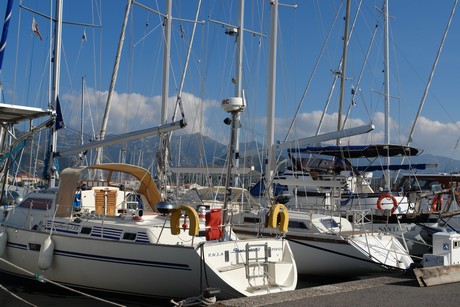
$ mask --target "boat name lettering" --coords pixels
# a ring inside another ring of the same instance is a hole
[[[65,230],[69,230],[78,231],[80,227],[78,225],[60,224],[57,224],[53,225],[53,228],[58,229]]]
[[[246,252],[246,249],[243,249],[235,248],[233,251],[237,253]],[[247,251],[251,252],[260,251],[260,248],[249,248],[249,250]]]
[[[379,227],[380,232],[381,231],[388,232],[400,232],[401,230],[399,226],[383,226]],[[403,225],[402,230],[402,231],[411,232],[415,231],[416,229],[416,227],[414,226],[408,226],[404,227]]]
[[[210,253],[209,252],[208,257],[217,257],[224,256],[224,252],[215,252],[214,253]]]

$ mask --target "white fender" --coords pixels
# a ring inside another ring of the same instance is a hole
[[[41,246],[40,251],[38,262],[38,265],[41,270],[46,270],[50,268],[52,264],[54,249],[55,245],[50,235],[43,243]]]
[[[3,256],[4,253],[6,249],[7,241],[7,233],[5,231],[1,231],[3,232],[0,232],[0,257]]]

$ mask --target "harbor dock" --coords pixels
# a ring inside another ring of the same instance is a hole
[[[414,276],[390,275],[392,276],[382,276],[319,286],[306,288],[299,288],[293,291],[253,297],[249,297],[216,302],[215,306],[229,307],[234,306],[284,306],[286,307],[297,306],[403,306],[407,307],[412,306],[449,306],[456,305],[460,300],[460,283],[451,283],[427,287],[421,287]]]

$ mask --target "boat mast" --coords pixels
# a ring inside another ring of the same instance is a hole
[[[127,23],[130,10],[132,2],[132,0],[127,0],[127,3],[125,11],[125,15],[119,40],[117,52],[114,65],[110,84],[107,99],[103,120],[100,131],[99,140],[104,140],[106,133],[107,126],[110,109],[111,107],[112,97],[116,82],[117,78],[120,60],[122,50],[124,41]],[[96,150],[95,164],[99,164],[102,162],[103,148],[101,147]]]
[[[384,127],[385,131],[384,138],[384,143],[390,145],[389,119],[390,109],[390,94],[389,71],[389,23],[388,4],[388,0],[384,0],[383,15],[384,13],[384,88],[385,106],[384,119],[385,117]],[[391,183],[389,167],[391,162],[391,159],[388,152],[386,156],[385,182],[387,190],[391,192]]]
[[[231,195],[230,185],[232,169],[232,158],[234,150],[235,139],[236,135],[236,128],[240,125],[236,118],[239,118],[238,113],[242,113],[245,107],[243,99],[240,97],[234,97],[226,99],[222,100],[221,106],[226,112],[231,113],[232,119],[227,118],[224,122],[227,124],[231,124],[231,132],[229,145],[229,149],[227,157],[227,164],[225,180],[225,190],[223,206],[222,214],[224,227],[222,235],[222,240],[227,241],[230,237],[231,230],[230,223],[231,217],[229,216],[228,203],[229,198]]]
[[[237,47],[236,52],[237,52],[235,64],[235,75],[232,79],[232,81],[235,85],[235,92],[234,97],[242,98],[244,101],[244,93],[242,85],[243,71],[244,38],[244,33],[249,31],[253,35],[263,36],[265,35],[249,30],[245,29],[244,25],[245,5],[245,0],[238,0],[238,25],[232,25],[213,20],[208,20],[226,27],[225,34],[235,37],[235,42]],[[235,169],[239,169],[240,160],[240,126],[238,125],[235,132],[234,143],[232,146],[234,150],[234,154],[231,158]],[[241,172],[239,171],[234,173],[234,180],[233,185],[237,187],[241,184],[240,176]],[[241,116],[238,112],[236,120],[239,121]]]
[[[81,108],[80,128],[80,145],[83,146],[84,144],[84,109],[85,89],[85,77],[82,77],[82,89]],[[84,162],[85,156],[85,155],[83,151],[80,154],[80,165],[84,165],[83,160]]]
[[[84,99],[85,83],[85,79],[86,78],[82,77],[82,92],[81,107],[81,111],[80,130],[80,145],[83,145],[84,143],[84,129],[83,131],[84,123]]]
[[[348,32],[350,15],[350,11],[351,1],[347,0],[346,11],[345,24],[344,37],[343,39],[344,43],[343,47],[342,64],[342,69],[340,73],[341,82],[340,87],[340,94],[338,112],[338,118],[337,129],[339,132],[342,128],[342,111],[343,105],[344,91],[346,76],[347,51],[348,47]],[[336,145],[338,146],[341,144],[340,139],[336,139]]]
[[[1,72],[4,54],[6,45],[10,19],[11,17],[12,6],[13,0],[8,0],[5,14],[5,18],[0,43],[0,75],[1,77]],[[7,177],[8,179],[9,165],[9,159],[7,159],[7,162],[0,166],[0,173],[3,183],[1,189],[0,199],[3,200],[6,183],[8,182]],[[7,146],[6,139],[7,141],[7,132],[3,125],[0,129],[0,151],[2,152]],[[5,103],[3,96],[3,86],[1,78],[0,80],[0,102]]]
[[[163,73],[162,96],[162,104],[161,125],[166,124],[167,120],[168,104],[169,83],[170,63],[170,47],[171,35],[172,13],[172,0],[167,0],[167,11],[164,17],[164,23],[165,29],[164,34],[165,46],[164,44],[163,65]]]
[[[56,0],[55,34],[54,41],[54,53],[50,61],[54,64],[53,71],[53,81],[52,85],[51,108],[56,110],[57,104],[57,98],[59,93],[60,79],[61,46],[62,36],[62,13],[63,9],[62,0]],[[55,165],[54,154],[56,153],[57,141],[57,135],[56,126],[52,125],[50,132],[50,144],[49,153],[50,155],[48,163],[47,175],[50,177],[48,183],[49,187],[56,187],[56,175],[57,171]]]
[[[237,55],[236,62],[235,93],[235,97],[242,97],[242,77],[243,57],[244,35],[244,0],[239,0],[238,15],[238,22],[239,28],[238,33],[236,38],[237,42]],[[239,160],[240,156],[239,152],[240,148],[240,125],[238,125],[235,132],[234,155],[234,166],[237,170],[239,167]],[[239,172],[236,172],[234,180],[234,185],[239,188],[240,185]],[[239,123],[240,117],[240,113],[237,113],[235,120]]]
[[[454,15],[458,1],[456,0],[452,9],[451,14],[448,21],[440,46],[439,46],[435,61],[434,61],[432,69],[422,98],[414,121],[412,127],[410,131],[406,145],[409,146],[412,142],[412,138],[417,122],[422,110],[427,97],[436,68],[441,54],[444,43]]]
[[[181,77],[180,85],[177,93],[176,102],[173,114],[172,121],[176,119],[178,108],[180,109],[182,119],[183,119],[185,125],[185,116],[182,104],[182,95],[187,71],[192,49],[193,42],[195,37],[196,27],[198,23],[203,24],[204,21],[199,22],[198,19],[201,6],[201,0],[199,0],[198,3],[194,21],[193,22],[193,27],[190,42],[188,48],[185,62],[183,71]],[[179,151],[177,163],[177,166],[180,166],[181,142],[181,136],[179,136]],[[176,186],[179,187],[179,173],[176,176]],[[168,139],[168,145],[170,142],[172,137],[172,133],[169,133]],[[169,169],[169,164],[168,167]]]
[[[268,194],[267,196],[270,203],[273,197],[272,192],[271,183],[273,178],[275,162],[274,159],[274,120],[276,88],[275,86],[276,82],[276,67],[277,45],[277,36],[278,28],[277,24],[278,20],[278,0],[273,0],[271,3],[270,35],[270,44],[269,61],[268,82],[267,86],[268,90],[267,97],[268,98],[267,105],[267,146],[265,174],[265,189]]]
[[[458,3],[458,0],[456,0],[451,11],[451,15],[450,16],[441,41],[429,78],[426,86],[414,120],[408,137],[406,145],[410,146],[413,140],[412,138],[419,118],[421,114],[422,110],[428,94],[431,84],[442,50],[446,38]],[[401,161],[401,165],[404,163],[406,156]],[[398,176],[395,176],[394,181],[395,184]]]
[[[168,105],[169,85],[170,61],[170,46],[171,36],[172,14],[172,0],[167,0],[167,11],[164,17],[164,41],[165,39],[164,48],[163,70],[162,99],[162,107],[161,120],[160,125],[165,125],[167,122]],[[165,135],[160,135],[160,146],[159,150],[161,157],[159,161],[159,177],[161,185],[160,189],[164,190],[163,192],[166,196],[167,182],[166,178],[168,163],[169,152],[169,147],[168,142],[169,138]]]

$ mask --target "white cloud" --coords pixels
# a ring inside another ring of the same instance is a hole
[[[159,125],[161,114],[161,96],[149,97],[134,93],[127,94],[114,92],[107,130],[107,133],[121,133],[148,128]],[[214,100],[204,100],[190,93],[182,93],[182,103],[187,123],[187,127],[176,132],[182,134],[201,133],[224,144],[228,142],[230,131],[230,127],[224,124],[223,120],[230,116],[220,108],[220,101]],[[412,146],[422,149],[426,153],[460,159],[460,154],[456,144],[460,136],[460,122],[452,123],[437,122],[421,116],[414,132]],[[101,128],[101,123],[107,99],[107,93],[88,89],[86,94],[85,113],[85,119],[86,133],[90,134],[92,128],[98,134]],[[304,138],[315,135],[323,111],[317,111],[300,113],[287,140],[292,140]],[[266,144],[266,117],[259,117],[247,118],[243,112],[240,138],[242,142],[257,141]],[[372,122],[375,126],[375,130],[369,133],[342,139],[342,145],[371,144],[384,143],[384,115],[381,111],[373,114]],[[64,117],[67,125],[79,131],[80,123],[81,98],[80,94],[67,94],[62,96]],[[395,121],[390,120],[390,126],[391,134],[390,143],[399,144],[406,144],[411,126],[408,122],[405,127],[400,127]],[[284,141],[291,119],[277,117],[275,121],[275,141]],[[320,134],[337,130],[337,113],[324,115],[322,128]],[[346,128],[361,126],[369,123],[365,120],[352,118],[347,121]],[[169,97],[168,102],[170,106],[167,121],[171,122],[172,107],[175,103],[176,97]],[[180,111],[175,118],[180,119]],[[327,143],[335,143],[334,139]]]
[[[115,134],[128,132],[153,127],[159,125],[161,120],[161,111],[162,107],[161,96],[156,96],[150,97],[135,93],[119,93],[115,91],[112,95],[107,130],[107,134],[111,133]],[[213,126],[209,122],[208,115],[210,110],[216,106],[220,106],[220,102],[213,100],[204,100],[189,93],[183,93],[182,98],[182,103],[187,123],[187,128],[178,131],[178,133],[193,133],[200,132],[211,137],[219,135],[215,129],[209,129]],[[85,94],[84,113],[85,132],[90,134],[93,129],[97,135],[100,133],[101,126],[107,100],[108,92],[95,91],[94,89],[88,88]],[[66,94],[61,97],[66,126],[78,130],[80,126],[81,102],[81,94]],[[173,107],[176,101],[176,97],[168,97],[169,110],[166,119],[168,123],[172,121],[172,117]],[[174,120],[179,120],[181,117],[181,113],[179,109]],[[226,114],[222,113],[222,120]]]
[[[448,157],[460,160],[460,148],[457,148],[460,135],[460,122],[450,123],[442,123],[438,121],[434,121],[422,116],[419,119],[413,137],[413,146],[422,148],[426,154],[427,153]]]

